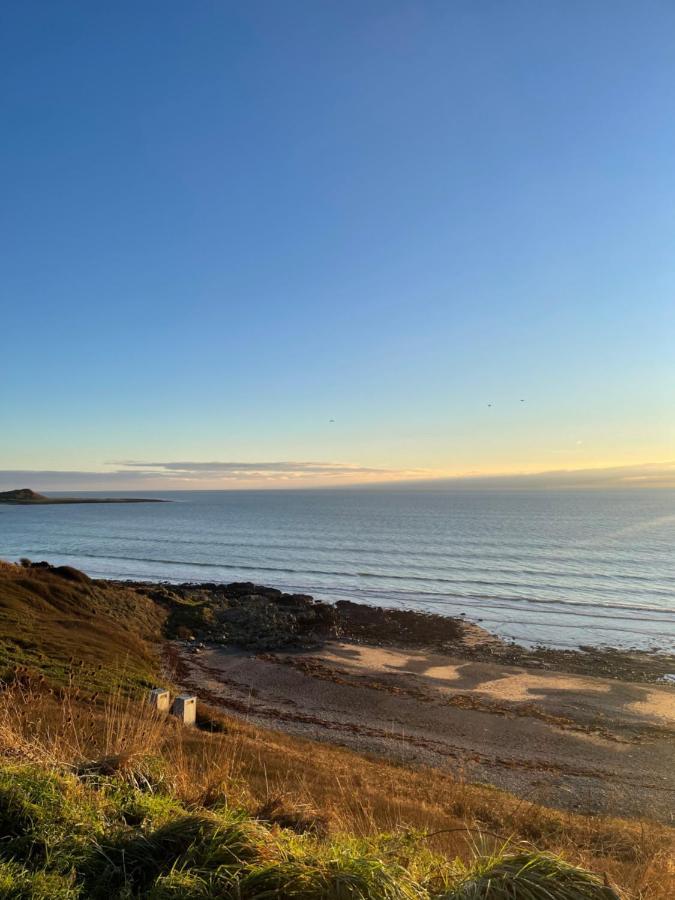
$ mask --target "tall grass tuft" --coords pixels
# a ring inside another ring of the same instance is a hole
[[[91,898],[117,896],[120,891],[143,892],[158,878],[174,871],[192,871],[196,877],[202,872],[218,872],[232,877],[249,861],[258,858],[261,836],[254,825],[242,811],[216,816],[203,813],[182,816],[152,831],[123,831],[95,845],[89,860],[82,866],[85,888]]]
[[[124,773],[133,778],[135,768],[146,759],[159,753],[170,729],[176,730],[174,723],[145,703],[128,696],[121,688],[115,689],[99,703],[82,704],[78,689],[61,690],[55,703],[53,692],[30,682],[15,682],[0,691],[0,751],[4,756],[27,760],[53,768],[70,768],[84,775]]]
[[[551,854],[530,852],[513,855],[503,852],[495,856],[477,859],[457,886],[444,896],[444,900],[621,900],[617,892],[595,875],[570,864]]]
[[[262,900],[281,897],[311,899],[330,898],[336,900],[426,900],[430,896],[420,885],[415,883],[403,866],[384,863],[381,859],[352,853],[348,849],[335,848],[328,858],[295,856],[283,861],[274,861],[249,869],[237,883],[235,896],[248,900]]]

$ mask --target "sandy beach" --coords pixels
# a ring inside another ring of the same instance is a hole
[[[174,645],[182,682],[203,700],[250,722],[320,741],[327,741],[408,764],[443,768],[470,782],[483,782],[512,791],[523,798],[579,812],[651,818],[671,824],[675,818],[675,686],[605,678],[547,668],[543,670],[472,659],[422,648],[385,647],[349,641],[330,641],[316,649],[286,652],[263,652],[208,646],[198,651],[178,641]]]

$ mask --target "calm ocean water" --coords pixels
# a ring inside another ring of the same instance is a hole
[[[346,598],[379,605],[421,608],[451,615],[461,613],[506,637],[522,642],[538,641],[563,647],[581,644],[675,648],[675,491],[593,492],[435,492],[364,489],[331,491],[262,491],[143,493],[176,501],[164,504],[21,507],[0,506],[0,558],[17,559],[22,556],[73,565],[96,577],[178,581],[252,581],[308,593],[327,600]]]

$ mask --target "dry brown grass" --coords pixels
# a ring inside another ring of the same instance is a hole
[[[467,861],[474,855],[476,846],[488,852],[506,840],[563,855],[568,860],[607,877],[634,900],[672,900],[675,895],[675,830],[655,824],[574,815],[546,808],[495,789],[468,784],[438,770],[410,769],[335,747],[264,730],[221,717],[225,731],[213,734],[185,727],[118,693],[98,704],[83,703],[74,691],[61,698],[17,685],[0,694],[0,752],[10,758],[22,758],[50,766],[67,767],[84,773],[117,772],[134,781],[157,778],[183,802],[195,806],[244,805],[266,821],[297,824],[298,830],[365,836],[406,828],[423,833],[430,849]]]
[[[132,770],[140,766],[143,760],[160,753],[168,737],[167,730],[176,724],[157,713],[150,707],[130,698],[118,688],[98,703],[85,701],[77,688],[55,692],[34,684],[18,682],[8,686],[0,694],[0,751],[6,756],[27,760],[48,767],[67,768],[83,771],[95,765],[103,771],[105,767]]]
[[[429,847],[451,856],[469,860],[475,840],[497,847],[505,838],[561,854],[572,862],[609,877],[633,898],[675,899],[675,829],[651,823],[570,814],[533,804],[496,789],[469,784],[434,769],[409,769],[342,749],[232,722],[230,734],[208,738],[216,746],[237,748],[232,768],[236,783],[243,787],[243,800],[250,806],[276,796],[293,798],[292,802],[321,811],[335,831],[366,835],[406,827],[430,834]],[[203,735],[192,735],[195,743],[205,739]]]

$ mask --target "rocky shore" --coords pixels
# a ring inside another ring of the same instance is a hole
[[[333,604],[314,599],[311,595],[285,593],[277,589],[246,582],[225,585],[210,583],[205,584],[155,585],[137,583],[133,586],[170,610],[169,628],[172,636],[235,645],[252,650],[307,649],[335,639],[369,642],[382,645],[443,646],[473,639],[489,639],[487,632],[464,620],[408,610],[385,609],[344,601]]]
[[[182,640],[197,650],[201,646],[233,646],[256,652],[288,650],[310,650],[334,641],[383,647],[424,648],[469,660],[595,676],[624,681],[662,683],[675,672],[675,655],[638,650],[586,647],[575,650],[540,647],[528,648],[504,641],[464,617],[454,618],[413,610],[388,609],[344,601],[333,604],[317,600],[308,595],[285,593],[277,589],[244,582],[223,585],[217,583],[151,584],[139,582],[131,585],[168,610],[167,630],[170,637]]]

